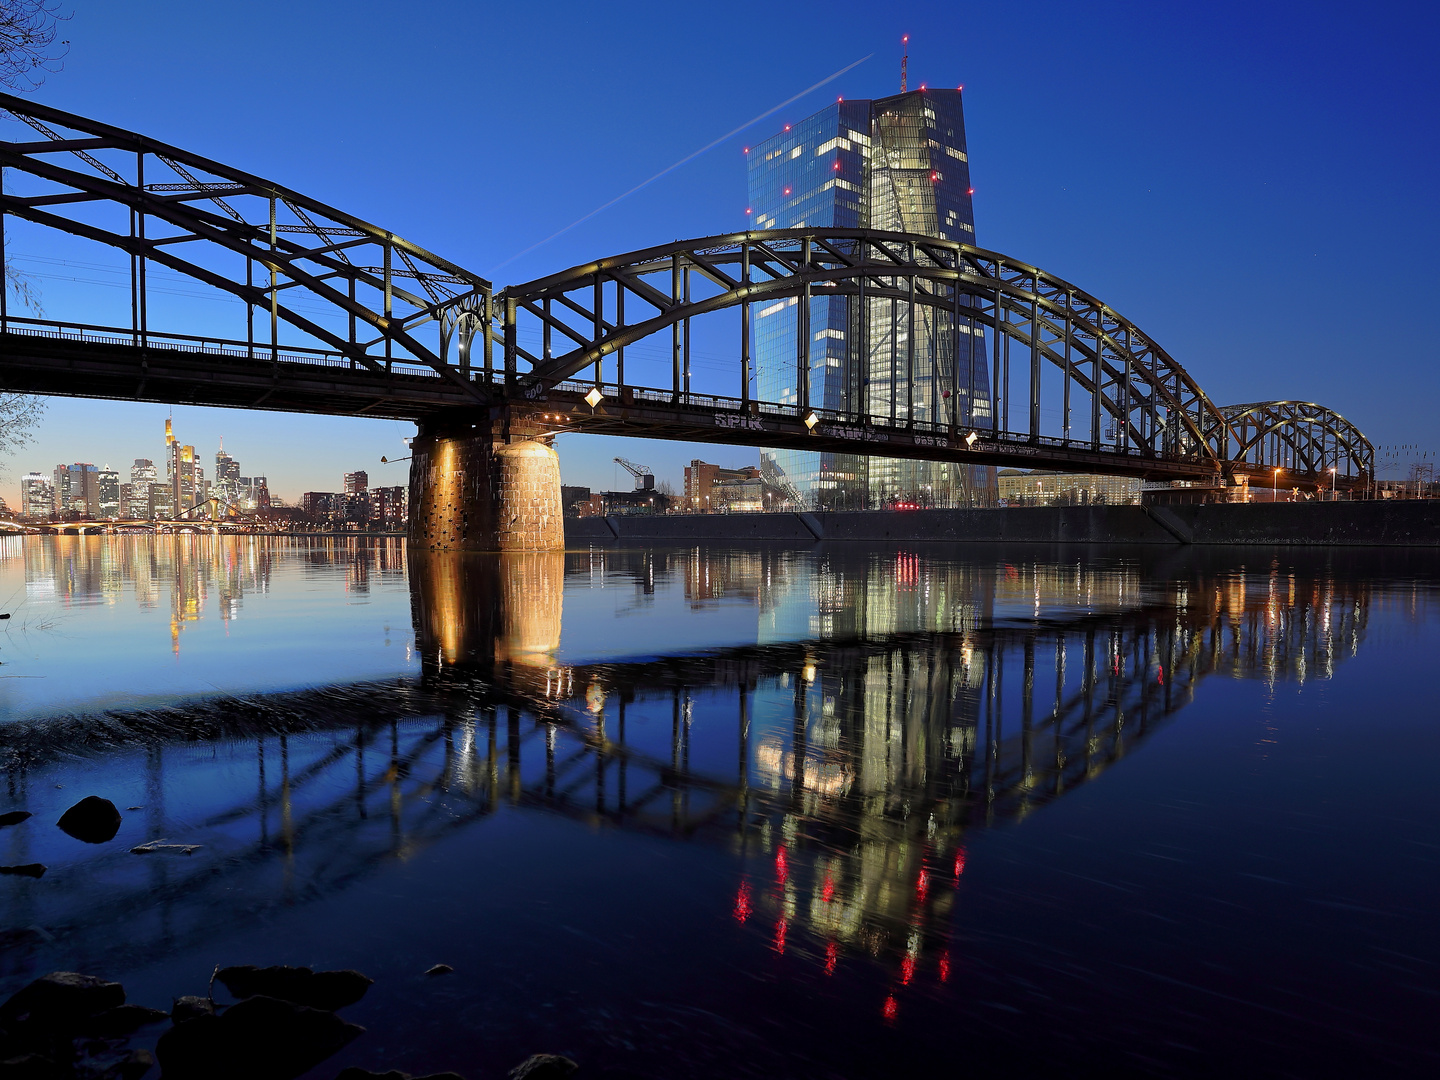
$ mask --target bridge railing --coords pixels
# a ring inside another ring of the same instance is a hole
[[[794,405],[704,393],[681,391],[678,395],[672,390],[603,382],[598,386],[606,402],[613,403],[621,399],[622,393],[629,401],[667,406],[680,406],[709,412],[796,419],[801,412],[814,414],[818,424],[860,425],[886,431],[902,431],[944,439],[949,443],[958,437],[962,441],[972,430],[986,442],[1014,446],[1040,446],[1059,450],[1088,448],[1088,440],[1041,435],[1034,437],[1021,433],[996,433],[988,427],[969,429],[931,420],[896,421],[892,424],[874,415],[821,408],[799,409]],[[570,379],[555,383],[553,391],[583,396],[596,387],[595,382]],[[1155,457],[1146,447],[1105,445],[1106,452],[1140,460]],[[1199,462],[1205,458],[1199,448],[1182,458]],[[498,394],[503,391],[503,380],[497,375],[492,386]]]
[[[368,369],[340,352],[291,345],[281,346],[279,352],[272,355],[271,349],[237,339],[182,334],[147,330],[145,347],[249,360],[334,367],[359,372]],[[11,316],[0,320],[0,332],[27,336],[108,345],[139,346],[138,336],[131,329],[68,321]],[[437,379],[443,377],[428,365],[396,359],[393,363],[398,374]]]

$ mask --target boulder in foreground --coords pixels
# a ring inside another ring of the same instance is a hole
[[[165,1080],[295,1080],[346,1046],[366,1030],[328,1012],[264,996],[254,996],[241,1001],[218,1016],[202,1015],[174,1026],[161,1036],[156,1051]]]
[[[224,967],[215,976],[237,998],[243,999],[261,995],[317,1009],[333,1011],[359,1001],[374,981],[356,970],[346,970],[316,972],[307,967],[275,966],[262,968],[251,965]]]
[[[569,1058],[552,1054],[535,1054],[507,1073],[510,1080],[565,1080],[578,1070],[578,1064]]]
[[[116,836],[123,818],[113,803],[108,800],[92,795],[81,800],[65,812],[57,823],[62,830],[72,837],[83,842],[95,844],[108,842]]]
[[[32,982],[15,993],[0,1008],[0,1027],[13,1033],[20,1029],[43,1029],[48,1031],[69,1032],[80,1031],[93,1016],[124,1006],[125,992],[122,984],[73,972],[52,972]]]

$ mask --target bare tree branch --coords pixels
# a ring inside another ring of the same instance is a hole
[[[46,76],[61,71],[70,42],[58,38],[59,25],[71,17],[57,0],[0,0],[0,85],[22,92],[32,91],[42,84]],[[45,411],[45,399],[29,395],[0,391],[0,473],[4,472],[4,460],[29,443]],[[3,281],[0,287],[15,296],[23,306],[38,316],[44,317],[39,291],[30,278],[11,264],[7,255],[3,259]]]
[[[32,440],[35,430],[44,414],[46,406],[45,400],[37,396],[0,391],[0,474],[4,473],[6,467],[4,460],[25,446]]]
[[[70,18],[57,0],[0,0],[0,84],[23,92],[38,88],[48,74],[56,73],[63,69],[63,60],[69,49],[69,40],[57,40],[59,24]]]

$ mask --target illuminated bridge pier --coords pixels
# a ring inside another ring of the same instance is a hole
[[[923,235],[866,230],[809,229],[754,231],[685,241],[604,258],[504,289],[394,233],[265,179],[159,141],[0,93],[0,244],[16,234],[48,256],[128,263],[131,320],[122,326],[21,315],[0,295],[0,380],[13,392],[400,419],[419,425],[411,460],[412,540],[435,550],[554,550],[563,546],[553,435],[565,431],[1141,477],[1213,486],[1252,479],[1302,488],[1364,489],[1373,481],[1374,449],[1364,435],[1333,411],[1300,400],[1217,407],[1190,373],[1139,327],[1073,284],[1009,256]],[[909,328],[892,350],[884,393],[866,377],[868,349],[862,339],[843,358],[816,346],[806,313],[819,302],[855,311],[860,340],[870,331],[859,313],[886,310],[890,326]],[[793,306],[794,390],[788,401],[763,400],[756,390],[752,348],[765,313]],[[228,304],[232,326],[222,328],[207,305],[203,336],[175,330],[196,325],[196,313],[149,281],[162,275]],[[811,371],[833,361],[844,369],[839,400],[811,398]],[[988,368],[982,395],[970,363],[960,372],[962,353]],[[920,327],[939,338],[916,348]]]
[[[427,550],[529,551],[559,551],[564,547],[559,458],[551,444],[553,436],[535,424],[499,422],[474,424],[446,417],[421,420],[419,434],[412,444],[410,479],[410,540]]]

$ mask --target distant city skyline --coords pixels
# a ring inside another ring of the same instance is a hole
[[[221,448],[241,463],[244,476],[267,476],[271,495],[297,506],[306,491],[343,491],[345,474],[366,471],[375,487],[408,484],[408,462],[383,465],[379,457],[405,457],[404,438],[413,433],[413,426],[384,421],[325,417],[292,417],[297,421],[313,421],[319,438],[297,431],[284,441],[277,441],[272,414],[210,408],[69,399],[50,399],[51,412],[60,404],[79,409],[88,422],[77,427],[41,422],[32,441],[3,462],[0,495],[12,509],[20,509],[22,477],[33,471],[50,475],[58,464],[88,463],[118,471],[126,481],[135,458],[152,459],[162,479],[165,475],[165,420],[173,416],[174,431],[183,444],[195,446],[197,462],[212,481],[215,453]]]

